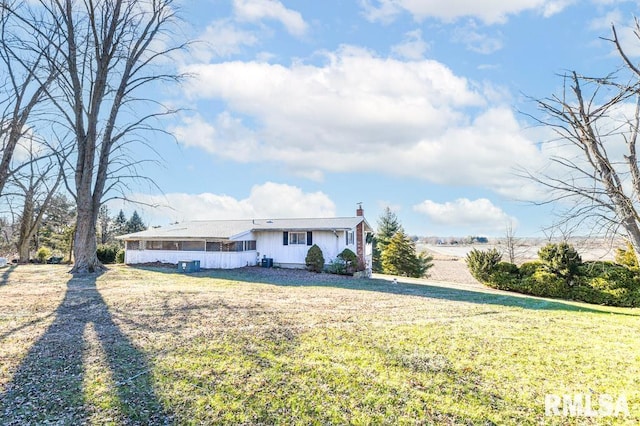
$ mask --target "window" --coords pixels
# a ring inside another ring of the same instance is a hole
[[[183,241],[182,240],[180,249],[184,251],[204,251],[205,247],[205,245],[203,241]]]
[[[220,242],[207,242],[206,245],[206,251],[208,251],[217,252],[222,251],[222,243]]]
[[[127,241],[126,244],[126,249],[129,250],[141,250],[140,245],[141,247],[140,241],[138,240],[134,241]]]
[[[149,250],[177,251],[204,251],[205,246],[203,241],[146,241],[146,249]]]
[[[238,252],[256,250],[256,240],[250,240],[248,241],[239,241],[223,242],[211,241],[206,243],[206,251],[213,252]]]
[[[346,245],[353,245],[354,243],[354,232],[352,231],[347,231],[346,234]]]
[[[176,250],[175,244],[171,242],[167,241],[147,241],[146,244],[146,249],[149,250]]]
[[[222,247],[222,251],[225,252],[234,252],[243,251],[243,242],[241,241],[235,241],[233,242],[223,243]]]
[[[289,232],[289,244],[292,245],[305,245],[306,243],[306,232]]]

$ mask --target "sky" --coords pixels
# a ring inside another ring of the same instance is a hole
[[[557,206],[538,206],[540,188],[520,176],[518,170],[538,171],[548,163],[548,154],[539,144],[550,137],[548,129],[537,127],[527,113],[537,114],[534,99],[562,93],[561,74],[571,69],[590,75],[605,75],[621,64],[610,42],[611,24],[615,24],[631,57],[640,55],[640,41],[634,38],[632,26],[640,8],[635,1],[597,0],[202,0],[182,2],[183,34],[198,41],[173,60],[179,70],[192,76],[180,86],[158,91],[158,100],[185,109],[163,125],[176,139],[159,137],[154,146],[162,159],[160,166],[144,169],[161,190],[132,184],[130,198],[161,207],[153,208],[111,201],[110,210],[138,211],[147,224],[153,226],[186,220],[211,219],[353,216],[360,202],[372,227],[388,205],[409,234],[425,236],[501,236],[510,222],[518,236],[542,235],[553,222]]]

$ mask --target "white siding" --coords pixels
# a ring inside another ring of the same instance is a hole
[[[244,233],[233,238],[240,240],[256,240],[256,251],[236,252],[175,251],[151,250],[125,250],[125,263],[132,264],[160,262],[176,264],[180,261],[199,260],[201,268],[209,268],[214,269],[221,268],[225,269],[256,265],[263,257],[272,258],[275,265],[286,267],[304,267],[309,245],[283,245],[283,231],[257,231],[250,233]],[[312,243],[318,245],[322,251],[326,265],[334,260],[340,252],[347,248],[357,253],[356,243],[358,238],[354,238],[354,244],[346,245],[346,233],[343,229],[335,232],[331,231],[312,231]],[[367,264],[370,265],[370,245],[367,249]],[[302,230],[290,232],[302,232]],[[355,227],[352,231],[356,231]]]
[[[257,250],[261,259],[264,255],[268,258],[273,258],[274,264],[285,266],[297,266],[301,267],[305,265],[305,259],[310,246],[306,245],[283,245],[283,232],[256,232]],[[312,231],[312,240],[313,244],[317,244],[323,252],[324,259],[327,264],[334,259],[345,247],[345,237],[344,232],[339,231],[335,234],[331,231]],[[355,253],[355,245],[350,247]]]
[[[255,251],[237,252],[219,252],[189,251],[138,250],[127,250],[125,254],[125,264],[151,263],[155,262],[170,263],[176,264],[180,261],[199,260],[201,268],[217,269],[218,268],[227,269],[243,267],[249,265],[251,266],[256,265],[257,256]]]

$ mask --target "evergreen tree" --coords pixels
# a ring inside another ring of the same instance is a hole
[[[125,230],[126,228],[126,233],[132,233],[146,230],[147,228],[146,226],[136,211],[134,211],[130,219],[126,223]]]
[[[116,217],[113,222],[113,232],[115,236],[123,235],[127,232],[126,228],[127,224],[127,219],[122,209],[121,209]]]
[[[104,245],[110,243],[112,238],[113,230],[113,220],[110,216],[109,210],[107,206],[103,204],[100,208],[98,216],[98,239],[100,244]]]
[[[381,256],[392,237],[399,231],[404,232],[396,214],[387,206],[378,220],[378,226],[377,231],[372,241],[373,252],[372,253],[373,261],[372,268],[374,272],[382,272]]]
[[[72,201],[63,194],[58,194],[53,196],[50,202],[46,207],[39,230],[35,237],[36,241],[35,248],[37,249],[43,245],[53,250],[55,254],[65,255],[71,250],[72,239],[75,222],[75,207]]]
[[[415,244],[401,229],[393,235],[381,255],[381,260],[383,272],[387,274],[419,278],[425,276],[429,268],[433,266],[431,262],[433,258],[422,253],[416,253]]]

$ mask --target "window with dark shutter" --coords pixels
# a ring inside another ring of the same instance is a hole
[[[283,234],[283,245],[288,245],[289,243],[289,237],[288,232],[284,231]]]
[[[312,233],[311,231],[307,231],[307,245],[310,246],[313,244],[312,239]]]

